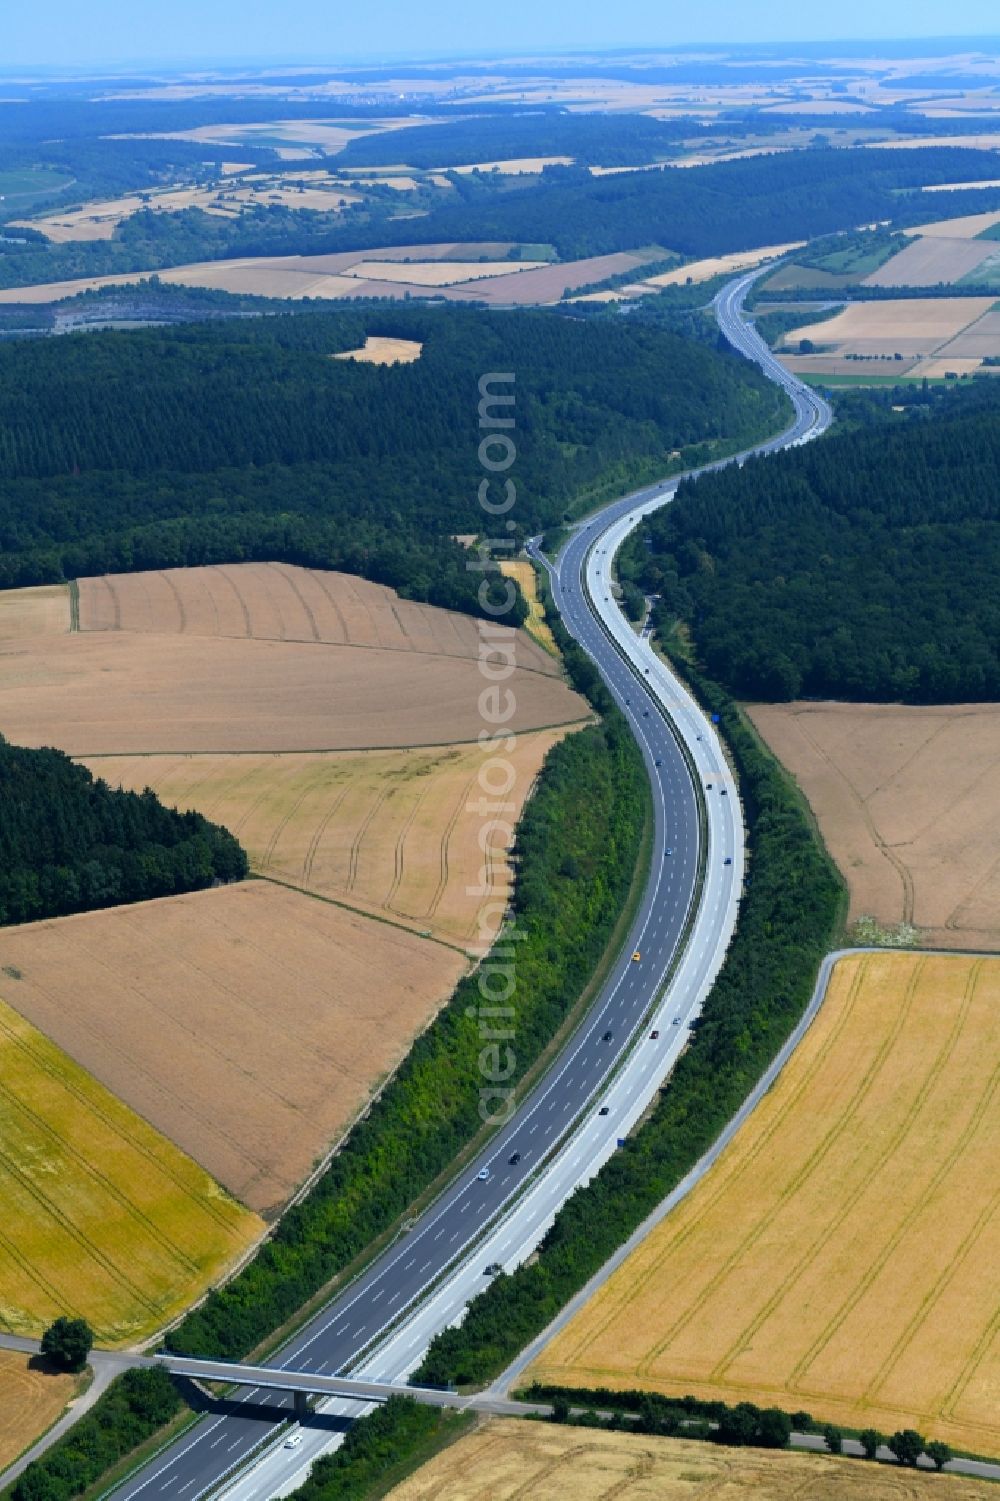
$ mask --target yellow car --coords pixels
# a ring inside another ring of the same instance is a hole
[[[641,953],[639,950],[635,950],[632,956],[632,962],[640,962],[641,958]]]

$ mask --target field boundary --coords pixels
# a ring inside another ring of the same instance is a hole
[[[349,912],[353,915],[364,917],[415,937],[451,950],[472,963],[477,962],[467,950],[447,940],[415,927],[409,927],[403,922],[371,912],[337,898],[299,886],[292,882],[273,875],[252,871],[246,879],[264,881]]]
[[[476,743],[466,737],[460,740],[426,741],[417,744],[287,747],[283,748],[257,747],[252,749],[202,748],[195,750],[172,748],[153,748],[140,751],[74,750],[71,757],[75,761],[122,759],[135,759],[158,756],[245,756],[342,755],[372,752],[396,753],[405,750],[436,749],[468,746]],[[523,736],[578,726],[583,727],[596,722],[596,716],[592,713],[567,720],[535,725],[521,729],[518,733]],[[552,680],[552,675],[539,673],[541,677]]]

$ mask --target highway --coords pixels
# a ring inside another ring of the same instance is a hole
[[[561,1204],[611,1156],[668,1075],[721,965],[735,924],[744,868],[743,828],[736,787],[714,730],[686,690],[622,616],[609,585],[613,554],[642,516],[673,498],[679,479],[624,497],[575,530],[552,570],[553,595],[567,628],[595,660],[642,749],[653,793],[654,839],[649,877],[623,949],[592,1007],[552,1067],[475,1161],[386,1251],[268,1362],[293,1371],[351,1375],[373,1382],[405,1382],[435,1333],[460,1318],[467,1302],[485,1283],[485,1267],[495,1262],[510,1270],[534,1250]],[[328,1426],[302,1428],[296,1448],[287,1450],[274,1418],[288,1414],[289,1395],[250,1389],[232,1403],[246,1411],[207,1416],[113,1493],[120,1501],[166,1497],[194,1501],[211,1493],[246,1501],[286,1494],[302,1482],[312,1460],[336,1441]],[[740,316],[742,302],[758,271],[730,283],[715,301],[716,317],[728,340],[787,390],[795,408],[795,420],[784,433],[748,452],[765,453],[818,436],[832,419],[827,404],[785,372]],[[354,1416],[359,1404],[330,1398],[320,1408],[329,1418]]]

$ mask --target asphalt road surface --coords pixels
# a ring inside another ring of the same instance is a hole
[[[553,572],[553,592],[565,624],[595,660],[643,750],[653,793],[655,828],[650,875],[626,942],[594,1005],[553,1066],[487,1148],[426,1212],[271,1361],[290,1370],[345,1372],[374,1381],[404,1381],[436,1332],[458,1318],[494,1261],[510,1269],[532,1251],[569,1193],[592,1176],[615,1150],[671,1069],[721,964],[735,923],[743,872],[743,831],[736,790],[715,732],[684,688],[625,621],[613,598],[607,577],[614,551],[642,515],[672,499],[678,481],[637,492],[611,505],[572,535]],[[336,1441],[329,1424],[356,1415],[359,1406],[332,1398],[292,1450],[275,1420],[289,1416],[289,1396],[250,1389],[239,1393],[224,1413],[209,1415],[115,1491],[115,1497],[193,1501],[212,1492],[240,1501],[283,1495],[300,1483],[314,1457]],[[785,388],[795,405],[795,420],[786,432],[751,451],[768,452],[817,436],[831,421],[827,404],[785,372],[739,315],[753,273],[725,287],[714,304],[720,327],[733,344]],[[692,922],[682,956],[678,950],[690,917]]]

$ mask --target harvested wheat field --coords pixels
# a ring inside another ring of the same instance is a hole
[[[573,165],[574,157],[562,155],[502,159],[458,166],[457,168],[440,168],[435,170],[439,172],[454,171],[460,174],[467,174],[475,172],[496,172],[503,175],[537,174],[549,165]]]
[[[995,1491],[990,1482],[901,1471],[851,1460],[789,1452],[725,1448],[688,1440],[648,1437],[496,1417],[480,1424],[474,1431],[440,1453],[388,1493],[390,1501],[554,1501],[672,1501],[711,1497],[716,1501],[858,1501],[994,1501]]]
[[[869,355],[930,355],[988,311],[995,303],[991,297],[956,297],[952,298],[920,298],[853,303],[827,321],[798,328],[782,342],[796,343],[805,338],[836,353],[854,352]]]
[[[287,297],[337,296],[334,281],[362,257],[355,251],[312,256],[255,257],[193,263],[161,269],[155,273],[172,284],[216,287],[220,289]],[[513,242],[438,242],[420,245],[377,247],[367,251],[368,260],[393,261],[419,256],[422,260],[476,258],[482,255],[499,260],[513,247]],[[48,303],[92,289],[133,283],[142,277],[141,271],[75,279],[0,290],[0,303]],[[352,280],[345,284],[352,295],[359,295],[358,284]]]
[[[889,1431],[905,1426],[979,1453],[995,1454],[1000,1440],[1000,1340],[996,1302],[1000,1241],[998,1065],[1000,1061],[1000,958],[883,953],[844,957],[834,967],[824,1006],[782,1074],[704,1180],[657,1227],[545,1350],[530,1374],[556,1383],[629,1387],[807,1409],[822,1420]]]
[[[76,1394],[79,1384],[79,1378],[63,1373],[50,1372],[39,1368],[37,1362],[33,1365],[29,1356],[0,1349],[0,1473],[12,1463],[56,1421]]]
[[[850,887],[849,921],[868,914],[886,926],[914,923],[927,946],[1000,950],[1000,705],[915,706],[826,703],[751,705],[749,712],[757,729],[801,787],[817,817],[824,840]]]
[[[349,359],[364,363],[387,365],[402,363],[407,364],[419,359],[423,346],[421,342],[407,339],[378,336],[367,336],[364,345],[360,348],[335,354],[333,358],[342,360]]]
[[[544,608],[538,594],[538,578],[534,565],[526,559],[504,562],[500,566],[503,574],[516,580],[528,607],[529,614],[524,627],[540,645],[553,654],[557,654],[558,650],[552,631],[546,620]]]
[[[0,591],[0,642],[34,636],[67,633],[71,626],[70,588],[66,583]]]
[[[902,232],[908,236],[943,237],[949,239],[973,239],[1000,222],[1000,210],[939,220],[912,227]],[[1000,181],[943,185],[964,190],[1000,186]],[[941,188],[926,188],[922,191],[941,191]]]
[[[650,278],[644,284],[650,287],[670,286],[705,281],[722,274],[736,274],[744,270],[752,269],[769,259],[780,257],[801,246],[805,242],[792,242],[785,244],[767,246],[742,252],[695,261]]]
[[[911,240],[887,262],[863,279],[866,284],[885,287],[928,286],[953,283],[973,273],[985,263],[1000,257],[1000,245],[994,242],[965,238],[946,238],[942,236],[926,236]]]
[[[474,743],[460,746],[315,755],[171,756],[109,757],[87,760],[88,769],[111,784],[139,791],[150,785],[167,805],[196,809],[229,828],[248,851],[254,871],[429,934],[480,955],[495,935],[512,886],[504,829],[497,826],[483,852],[480,774],[491,751]],[[558,730],[522,734],[505,761],[513,773],[506,814],[515,824],[546,754],[565,732]]]
[[[227,1196],[205,1172],[9,1006],[0,1001],[0,1185],[4,1209],[0,1249],[0,1321],[14,1333],[37,1334],[60,1313],[87,1318],[102,1343],[118,1344],[151,1334],[175,1316],[247,1250],[263,1229],[261,1221]],[[25,979],[4,946],[3,991],[19,1004],[39,961],[29,942]],[[61,995],[49,994],[50,1005],[62,1012],[82,1009],[79,976],[67,972]],[[31,929],[5,931],[20,956],[19,934]],[[115,1029],[123,1024],[123,1017],[108,1017]],[[165,1044],[157,1024],[155,1048]]]
[[[517,733],[579,721],[589,716],[585,702],[562,681],[558,662],[520,630],[496,646],[471,617],[399,599],[392,590],[350,576],[271,564],[249,564],[83,579],[79,587],[79,632],[0,642],[0,693],[4,694],[4,732],[21,745],[52,744],[78,757],[114,753],[342,750],[469,742],[482,728],[483,661],[497,668],[513,656],[514,670],[507,683],[517,704],[509,728]]]
[[[946,378],[950,375],[960,377],[971,375],[983,367],[983,360],[978,357],[952,357],[939,355],[933,358],[919,361],[907,372],[917,378],[939,379]]]
[[[990,311],[961,331],[952,341],[938,348],[938,355],[950,359],[976,358],[980,359],[990,355],[1000,354],[1000,312]]]
[[[223,888],[0,930],[0,966],[8,1002],[112,1092],[197,1161],[237,1197],[264,1213],[277,1210],[332,1142],[338,1139],[451,991],[467,965],[460,953],[395,927],[271,883],[251,881]],[[0,1243],[1,1285],[14,1286],[4,1270]],[[178,1306],[192,1299],[190,1281]]]
[[[442,287],[487,278],[506,276],[544,267],[548,262],[538,261],[450,262],[444,261],[422,262],[400,262],[361,260],[354,265],[347,274],[363,279],[392,282],[406,282],[421,286]]]
[[[338,644],[392,651],[474,659],[480,654],[480,622],[466,615],[400,598],[392,589],[353,575],[275,563],[249,563],[100,576],[79,581],[80,632],[143,632],[295,642]],[[520,632],[516,638],[518,665],[557,678],[559,665]]]

